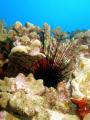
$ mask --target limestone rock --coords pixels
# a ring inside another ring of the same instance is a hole
[[[90,86],[89,88],[90,82],[90,59],[86,58],[82,56],[81,56],[79,61],[74,72],[73,71],[73,75],[76,77],[71,81],[72,89],[72,97],[75,99],[80,99],[85,98],[86,100],[90,100]]]

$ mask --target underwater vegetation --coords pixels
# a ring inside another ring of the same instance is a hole
[[[4,20],[0,20],[0,119],[4,119],[31,120],[60,120],[66,119],[67,120],[79,120],[90,118],[89,113],[90,113],[90,109],[89,105],[90,101],[90,90],[88,86],[90,85],[90,30],[85,30],[84,28],[81,32],[78,28],[75,32],[71,33],[69,37],[67,32],[63,32],[59,26],[51,31],[50,30],[50,26],[45,22],[42,29],[39,26],[26,22],[24,26],[18,21],[14,23],[12,27],[10,26],[6,27]],[[54,37],[51,36],[51,33],[53,33]]]

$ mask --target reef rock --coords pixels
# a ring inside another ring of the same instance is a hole
[[[17,35],[15,31],[13,30],[9,30],[7,37],[13,40],[14,36],[16,36]]]
[[[48,101],[48,102],[50,106],[50,108],[58,110],[62,112],[63,113],[68,113],[70,108],[69,107],[69,95],[67,93],[69,92],[63,93],[65,92],[65,88],[64,90],[62,85],[61,88],[63,90],[59,91],[58,91],[52,87],[48,88],[46,88],[44,93],[42,94],[42,98],[43,96],[45,100]]]
[[[13,29],[17,31],[20,31],[22,27],[22,24],[18,21],[13,24]]]
[[[80,120],[76,115],[64,114],[61,113],[56,111],[50,110],[48,110],[50,117],[50,119],[48,120]]]
[[[87,30],[83,28],[82,31],[82,32],[86,32]]]
[[[21,26],[23,25],[18,21],[14,23],[13,26],[13,30],[15,30],[18,36],[21,37],[24,35],[25,35],[26,28]]]
[[[79,29],[76,29],[75,33],[77,34],[81,32]]]
[[[90,37],[90,30],[89,30],[85,32],[85,37],[86,35],[89,39]]]
[[[7,28],[7,32],[8,34],[9,30],[13,29],[12,28],[10,24]]]
[[[43,80],[41,79],[35,80],[34,76],[32,76],[34,75],[30,73],[27,77],[26,80],[27,85],[28,85],[31,90],[33,94],[40,94],[44,92],[45,88],[43,84]]]
[[[0,37],[0,41],[4,41],[7,40],[7,35],[3,34],[1,34]]]
[[[5,29],[3,29],[3,34],[7,34],[7,30]]]
[[[26,93],[39,94],[43,93],[45,88],[43,84],[43,80],[39,79],[40,80],[35,80],[35,79],[32,74],[30,74],[26,77],[22,74],[21,73],[17,75],[16,78],[10,78],[6,77],[5,76],[4,81],[0,80],[0,91],[5,92],[11,93],[15,92],[19,90],[22,90],[26,92]],[[38,92],[37,90],[38,88]]]
[[[40,37],[36,32],[32,32],[28,35],[31,40],[40,39]]]
[[[2,22],[0,20],[0,34],[4,33],[3,32]]]
[[[68,36],[67,32],[62,32],[60,27],[56,27],[58,28],[54,29],[51,31],[54,35],[54,36],[57,40],[61,39],[65,39],[69,37]]]
[[[50,31],[50,25],[49,25],[45,22],[43,25],[44,34],[44,38],[47,39],[47,38],[51,38]]]
[[[74,37],[76,33],[73,31],[72,31],[70,35],[71,40],[73,37]]]
[[[26,30],[27,35],[28,34],[32,32],[35,32],[35,26],[32,24],[28,22],[26,22],[25,24]]]
[[[80,47],[80,51],[83,50],[88,50],[88,46],[86,45],[81,45]]]
[[[12,94],[5,92],[0,92],[0,107],[6,109],[7,108],[9,99],[12,97]],[[1,89],[2,89],[2,88],[1,87]],[[8,89],[8,88],[7,87],[7,89]]]
[[[13,47],[11,50],[10,55],[16,52],[21,52],[28,53],[27,48],[26,47],[22,45],[20,45]]]
[[[12,114],[11,113],[4,110],[2,111],[0,111],[0,120],[22,120],[18,118],[18,115],[17,117]]]
[[[45,22],[43,25],[43,29],[46,33],[47,30],[49,33],[50,29],[50,26]]]
[[[5,24],[4,19],[1,19],[3,29],[6,29],[6,22]]]
[[[31,48],[37,47],[41,48],[41,42],[37,39],[35,39],[35,41],[31,43]]]
[[[86,58],[82,55],[81,55],[80,59],[76,66],[74,73],[73,71],[73,76],[76,78],[72,79],[71,83],[72,87],[72,97],[75,99],[80,99],[85,98],[86,100],[90,100],[90,86],[89,88],[90,84],[90,59]]]
[[[44,32],[40,27],[40,26],[35,25],[36,29],[36,32],[39,34],[43,32]]]
[[[24,36],[22,37],[21,38],[21,45],[24,45],[27,46],[25,45],[30,46],[31,43],[29,37],[28,36]]]
[[[45,110],[43,108],[46,104],[45,105],[45,100],[40,96],[28,94],[24,94],[26,93],[24,91],[20,91],[16,93],[15,93],[12,98],[11,97],[9,102],[10,106],[13,110],[18,112],[19,114],[29,116],[34,116],[43,110]]]
[[[82,32],[78,33],[74,36],[75,39],[79,39],[80,40],[84,37],[84,33]]]

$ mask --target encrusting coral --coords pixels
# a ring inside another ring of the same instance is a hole
[[[59,91],[53,88],[47,88],[44,86],[43,85],[43,80],[38,80],[36,81],[32,74],[29,74],[26,78],[23,74],[19,74],[16,78],[9,78],[5,77],[4,80],[0,80],[0,106],[2,111],[2,109],[6,109],[10,112],[11,111],[15,113],[13,114],[17,113],[23,116],[24,118],[24,116],[34,119],[42,119],[46,118],[50,120],[52,120],[53,114],[53,113],[57,114],[57,118],[60,117],[60,119],[66,118],[67,120],[70,116],[71,117],[76,120],[76,119],[79,120],[77,116],[73,115],[65,114],[69,112],[69,95],[68,97],[67,95],[68,91],[66,88],[65,86],[60,88],[60,83],[58,86]],[[61,92],[60,94],[60,89],[66,91],[67,91],[66,94],[61,95],[63,97],[60,97]],[[1,114],[2,117],[6,117],[4,116],[2,116],[3,112]],[[61,111],[59,114],[58,110]],[[65,96],[67,96],[66,99],[65,100]],[[37,90],[38,88],[38,92]]]

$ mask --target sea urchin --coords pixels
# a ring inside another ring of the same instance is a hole
[[[60,46],[60,50],[56,50],[54,56],[52,57],[48,57],[50,56],[46,55],[46,58],[43,58],[37,61],[34,65],[34,75],[35,79],[43,79],[44,83],[45,86],[50,87],[56,87],[59,82],[65,80],[65,79],[68,75],[68,74],[72,69],[73,68],[69,65],[73,63],[72,62],[74,56],[72,56],[69,60],[68,62],[67,53],[69,57],[70,50],[71,52],[72,45],[68,46],[67,46],[63,47],[63,50]],[[62,44],[61,42],[61,46],[62,46],[63,46]],[[74,53],[73,55],[75,55]]]

